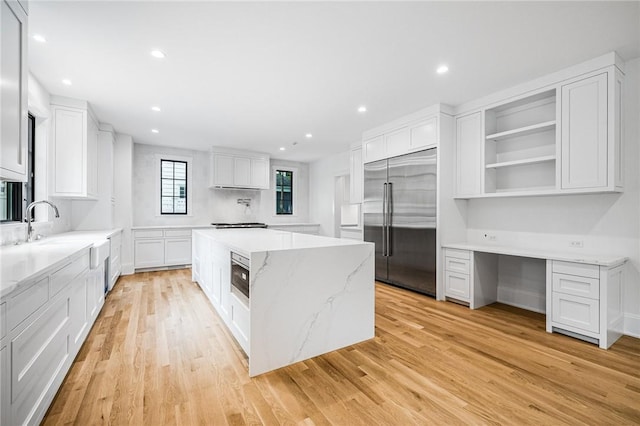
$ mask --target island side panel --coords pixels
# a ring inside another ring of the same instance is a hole
[[[251,253],[251,300],[249,374],[253,376],[360,342],[374,337],[375,293],[373,245],[369,243],[354,245]]]

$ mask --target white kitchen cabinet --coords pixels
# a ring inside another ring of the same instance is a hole
[[[86,198],[93,199],[97,198],[98,166],[98,126],[87,103],[82,101],[58,97],[52,97],[53,134],[51,159],[52,177],[51,196],[65,198]]]
[[[110,237],[110,252],[109,263],[110,261],[109,270],[109,291],[113,288],[122,271],[121,249],[122,243],[122,231],[120,231]]]
[[[164,251],[164,265],[167,266],[189,264],[192,262],[191,255],[191,237],[186,238],[166,238],[164,241],[165,246]]]
[[[611,69],[607,72],[562,85],[561,158],[561,169],[562,189],[614,190],[622,186],[620,157],[621,107],[622,80],[616,71]]]
[[[456,195],[460,197],[478,195],[481,193],[482,171],[482,117],[481,112],[476,112],[456,118],[456,142],[455,146],[456,156]]]
[[[105,269],[104,264],[90,271],[87,277],[87,290],[86,315],[89,321],[93,324],[104,304],[105,299],[104,298],[105,290],[104,286],[105,278]]]
[[[470,251],[450,249],[444,249],[444,262],[445,270],[444,274],[445,280],[445,297],[468,303],[470,302],[472,281],[471,278],[471,256]]]
[[[269,156],[266,154],[247,151],[234,150],[215,147],[211,152],[210,188],[235,188],[258,189],[269,189]]]
[[[314,235],[319,235],[320,231],[320,224],[269,224],[267,229],[284,231]]]
[[[27,85],[27,74],[28,70],[27,57],[28,34],[27,29],[27,15],[18,2],[4,0],[0,1],[0,17],[1,21],[0,30],[0,75],[2,82],[0,86],[0,122],[2,123],[0,131],[0,180],[26,182],[28,162],[27,157],[28,134],[27,129],[28,120]]]
[[[364,133],[362,145],[362,158],[365,163],[393,157],[421,150],[437,147],[439,142],[439,119],[442,109],[440,105],[436,106],[368,131]]]
[[[95,318],[87,320],[86,302],[86,288],[89,259],[89,250],[70,260],[67,265],[34,278],[31,283],[22,283],[18,289],[4,298],[0,305],[12,319],[6,334],[0,341],[0,351],[2,374],[2,424],[37,424],[41,421],[71,365]],[[3,325],[8,323],[2,318]]]
[[[350,179],[349,194],[350,203],[363,203],[364,183],[364,174],[362,152],[362,145],[357,145],[359,146],[352,147],[350,151]]]
[[[136,269],[153,268],[162,268],[170,266],[187,265],[192,264],[192,228],[152,228],[148,229],[135,229],[133,233],[134,235],[134,264]]]
[[[250,354],[250,312],[249,307],[234,294],[230,293],[230,330],[246,354]]]
[[[547,298],[547,331],[554,331],[566,334],[596,343],[602,348],[607,349],[622,335],[624,318],[623,311],[622,289],[624,280],[625,263],[611,267],[553,260],[547,263],[547,293],[552,295]]]
[[[165,242],[163,238],[159,238],[157,239],[135,239],[134,248],[135,268],[146,268],[164,266],[165,246]]]

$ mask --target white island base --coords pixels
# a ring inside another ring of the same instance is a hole
[[[373,244],[350,240],[345,240],[264,229],[229,229],[225,230],[193,230],[193,280],[197,281],[217,311],[248,356],[250,376],[254,376],[360,342],[374,337],[374,312],[375,300]],[[230,278],[230,252],[235,252],[250,259],[250,296],[249,305],[231,293]]]

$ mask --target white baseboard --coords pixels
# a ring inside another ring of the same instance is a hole
[[[625,314],[624,323],[624,334],[627,335],[638,338],[640,338],[640,315],[635,314],[631,314],[627,313],[629,314]]]

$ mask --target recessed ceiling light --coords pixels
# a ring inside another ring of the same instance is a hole
[[[159,59],[163,59],[167,56],[166,55],[163,51],[156,49],[155,49],[150,52],[151,56],[152,56]]]
[[[448,66],[446,65],[441,65],[437,68],[436,72],[439,74],[444,74],[448,72],[449,70]]]
[[[151,109],[152,110],[156,112],[160,112],[161,110],[161,108],[157,106],[152,106]]]
[[[285,147],[280,147],[279,150],[281,151],[285,151]]]
[[[43,36],[39,34],[35,34],[34,36],[33,34],[33,39],[41,43],[45,43],[46,42],[46,38]]]
[[[367,110],[366,106],[362,105],[363,106],[359,106],[357,111],[360,113],[363,113],[367,111]]]
[[[157,129],[151,129],[151,132],[157,134],[159,133],[159,130]]]
[[[68,86],[72,85],[72,81],[69,79],[63,79],[62,82],[63,84]]]
[[[308,133],[304,136],[307,138],[311,138],[314,136],[310,133]]]

